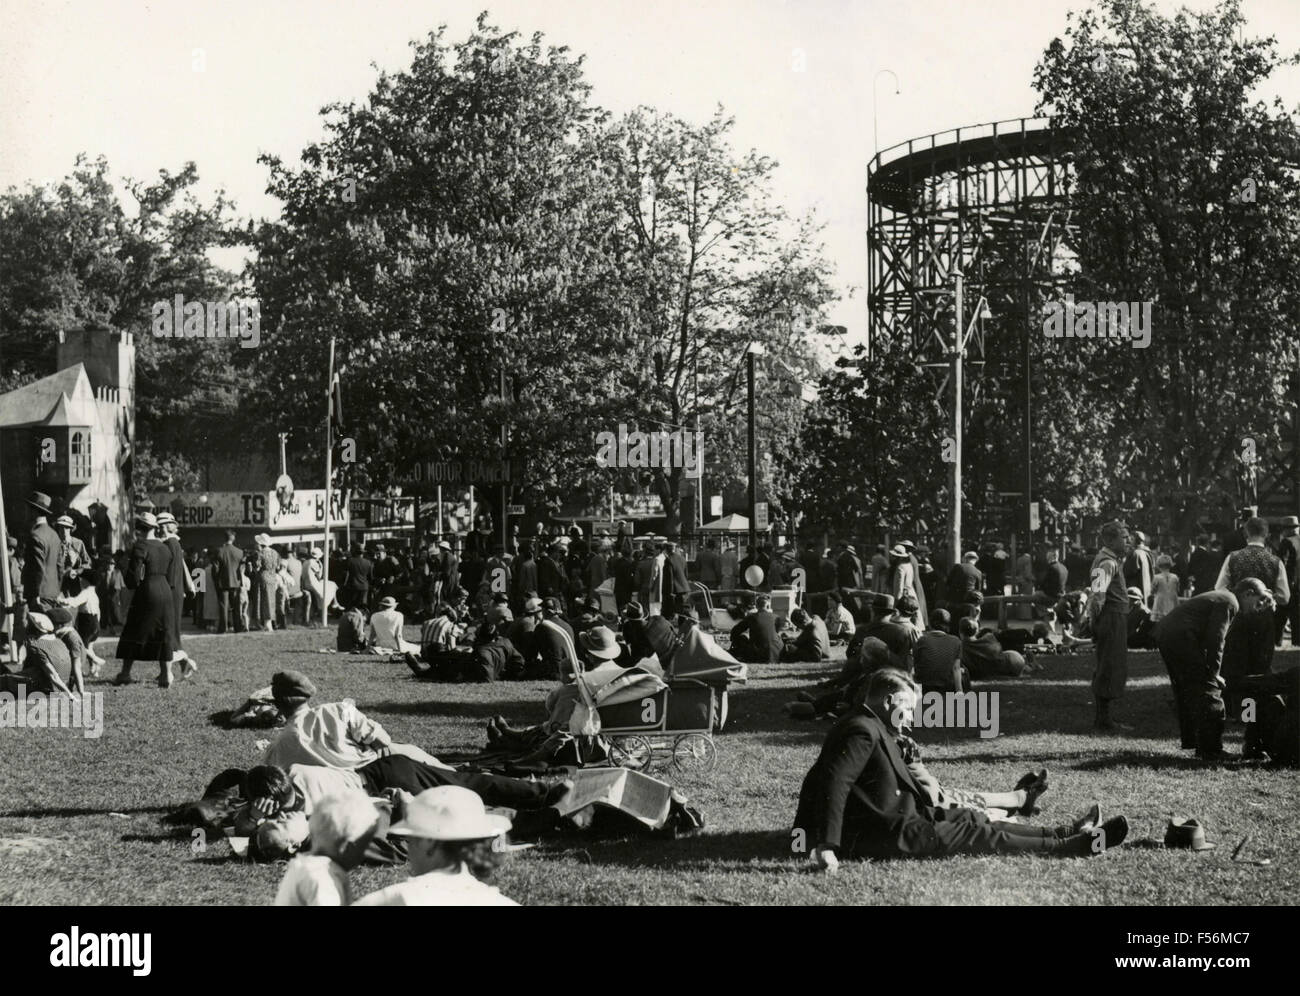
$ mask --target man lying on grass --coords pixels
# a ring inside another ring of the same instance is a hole
[[[911,725],[917,694],[906,674],[893,668],[876,671],[866,685],[864,701],[838,721],[829,733],[820,755],[803,782],[794,825],[797,836],[814,844],[810,856],[819,869],[834,870],[840,858],[942,857],[959,854],[1037,853],[1063,857],[1082,857],[1100,853],[1123,842],[1128,832],[1128,821],[1121,815],[1089,829],[1087,815],[1069,827],[1047,828],[992,821],[983,814],[967,808],[937,808],[909,770],[897,740],[900,731]]]
[[[313,706],[308,704],[317,689],[307,676],[291,669],[273,675],[272,692],[277,706],[286,718],[286,725],[269,744],[260,763],[293,772],[299,765],[315,776],[320,796],[351,790],[364,790],[373,796],[390,787],[415,793],[444,784],[465,787],[482,797],[488,805],[522,809],[538,809],[558,803],[568,791],[569,783],[554,785],[489,774],[457,771],[415,745],[395,743],[381,725],[365,716],[350,700]]]

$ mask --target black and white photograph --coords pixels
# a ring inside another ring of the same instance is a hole
[[[34,965],[181,980],[191,907],[224,934],[223,908],[282,906],[815,906],[1111,908],[1083,955],[1069,923],[1020,919],[996,956],[973,932],[942,951],[1021,972],[1071,951],[1081,972],[1173,967],[1226,980],[1285,952],[1281,926],[1260,934],[1242,915],[1300,901],[1300,12],[1298,0],[477,0],[4,0],[0,29],[0,907],[63,907],[20,945]],[[142,907],[127,920],[68,916],[95,907]],[[310,947],[320,931],[267,914]]]

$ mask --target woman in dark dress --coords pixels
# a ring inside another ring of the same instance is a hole
[[[173,554],[167,545],[154,537],[157,523],[153,513],[141,513],[135,518],[136,539],[131,551],[124,578],[126,586],[134,592],[115,654],[123,662],[121,671],[113,683],[118,685],[134,683],[131,672],[134,661],[138,659],[158,661],[160,669],[158,683],[160,687],[168,688],[172,684],[171,661],[176,648],[173,637],[175,609],[171,586],[168,582]]]
[[[171,552],[172,558],[167,580],[171,589],[174,609],[171,632],[173,645],[172,664],[180,663],[182,667],[181,678],[189,678],[197,669],[197,663],[183,650],[180,630],[185,596],[194,593],[194,583],[189,573],[178,532],[178,526],[175,518],[169,511],[157,514],[157,521],[164,543]]]

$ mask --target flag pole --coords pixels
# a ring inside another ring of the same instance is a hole
[[[326,396],[326,427],[325,470],[326,483],[325,492],[323,566],[324,570],[322,600],[322,625],[328,629],[328,575],[331,562],[330,557],[332,486],[332,425],[335,347],[335,338],[331,336],[329,350],[329,359]]]

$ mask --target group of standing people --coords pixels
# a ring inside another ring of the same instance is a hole
[[[227,531],[224,544],[206,551],[206,563],[194,563],[192,568],[197,578],[195,601],[195,620],[198,625],[215,624],[215,632],[285,629],[291,622],[307,625],[322,624],[322,606],[327,593],[323,553],[319,548],[287,544],[273,545],[270,535],[260,534],[254,537],[254,547],[246,552],[237,545],[235,531]]]

